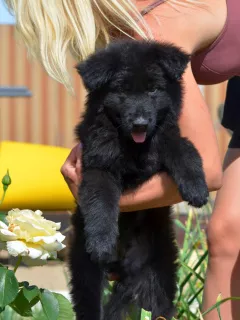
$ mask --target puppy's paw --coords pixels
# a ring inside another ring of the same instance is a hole
[[[112,263],[110,262],[114,261],[115,253],[115,247],[108,244],[101,243],[97,241],[93,243],[93,247],[88,246],[87,252],[90,254],[91,258],[91,260],[100,263]]]
[[[209,193],[208,188],[204,179],[196,179],[198,180],[194,180],[184,181],[180,187],[179,185],[179,190],[183,200],[187,202],[190,205],[197,208],[200,208],[205,205],[208,201]]]
[[[90,254],[91,258],[91,260],[100,263],[110,263],[115,260],[116,254],[116,247],[117,235],[114,239],[109,236],[109,234],[105,234],[107,235],[102,235],[98,237],[89,237],[87,241],[86,242],[86,251]]]
[[[142,247],[133,247],[129,250],[128,251],[124,258],[122,262],[122,266],[124,270],[127,274],[131,274],[135,275],[142,270],[143,267],[147,262],[148,257],[149,253],[149,248],[144,248],[144,246],[140,246]]]
[[[134,260],[129,257],[125,258],[122,264],[123,269],[127,274],[131,275],[135,275],[141,270],[142,264],[140,258],[139,259],[137,258]]]

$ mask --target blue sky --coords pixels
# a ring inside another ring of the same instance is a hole
[[[0,24],[14,24],[14,17],[10,14],[6,8],[6,6],[4,2],[4,0],[0,0]]]

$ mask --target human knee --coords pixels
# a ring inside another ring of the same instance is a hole
[[[215,218],[210,220],[207,231],[207,239],[209,254],[212,257],[222,257],[220,256],[229,257],[235,256],[239,253],[240,245],[240,212],[237,214],[229,214],[226,212],[227,217],[223,219],[219,218]]]

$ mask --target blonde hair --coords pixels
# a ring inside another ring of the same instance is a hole
[[[106,46],[114,36],[126,35],[130,37],[135,33],[145,39],[151,37],[151,32],[131,0],[6,0],[9,7],[16,16],[16,26],[17,30],[27,47],[30,54],[39,60],[49,75],[66,86],[70,91],[72,87],[69,74],[67,68],[67,53],[70,52],[78,62],[85,59],[99,47]]]

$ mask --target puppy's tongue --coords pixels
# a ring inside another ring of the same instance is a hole
[[[134,142],[139,143],[143,143],[145,141],[146,137],[146,132],[132,132],[132,134],[131,134],[134,141]]]

